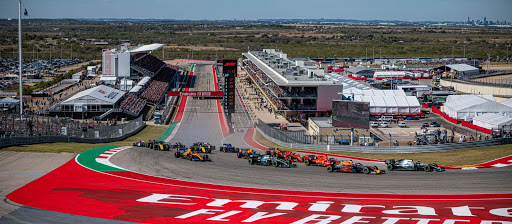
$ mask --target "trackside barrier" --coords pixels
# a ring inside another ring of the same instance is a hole
[[[436,106],[432,106],[432,112],[438,114],[448,121],[455,124],[461,123],[458,120],[450,117],[439,110],[438,109]]]
[[[430,145],[410,146],[388,147],[360,146],[331,145],[304,144],[292,142],[284,142],[278,139],[273,138],[267,135],[256,125],[256,130],[260,132],[264,137],[281,146],[294,148],[308,150],[316,150],[339,151],[350,152],[373,153],[409,153],[432,152],[436,152],[449,151],[472,148],[476,148],[507,144],[512,144],[512,137],[502,138],[497,138],[486,140],[457,143],[451,143]]]
[[[490,129],[484,128],[473,124],[469,122],[463,121],[461,121],[462,126],[470,128],[474,130],[479,130],[477,131],[483,132],[487,134],[492,134],[492,130]]]
[[[140,117],[125,124],[121,124],[116,126],[110,126],[104,127],[106,130],[98,131],[89,131],[83,134],[83,136],[77,135],[71,135],[71,132],[66,135],[44,135],[22,136],[0,137],[0,148],[21,145],[26,145],[44,143],[66,142],[87,143],[105,143],[123,140],[140,132],[146,125],[142,120],[142,115]]]

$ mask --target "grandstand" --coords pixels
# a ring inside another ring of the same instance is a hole
[[[131,47],[126,44],[103,50],[103,61],[105,70],[104,75],[115,78],[120,85],[121,89],[128,91],[112,109],[105,112],[101,118],[105,117],[112,113],[118,114],[120,113],[134,117],[140,116],[142,114],[151,113],[151,110],[164,99],[165,94],[171,84],[176,79],[177,67],[168,65],[150,53],[162,48],[164,44],[154,44]],[[131,88],[131,85],[125,86],[119,80],[125,78],[133,80],[139,79],[139,77],[143,77],[136,85]],[[126,56],[128,56],[129,60],[125,60]],[[129,71],[127,75],[125,71]]]

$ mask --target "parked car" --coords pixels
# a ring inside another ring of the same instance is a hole
[[[379,127],[384,128],[388,127],[389,125],[390,124],[386,121],[382,121],[382,123],[381,121]]]
[[[404,128],[406,127],[406,122],[405,121],[401,121],[398,123],[399,127]]]
[[[371,121],[373,122],[370,122],[370,127],[378,127],[379,125],[379,123],[375,121]]]
[[[438,122],[434,121],[431,121],[430,124],[430,126],[435,127],[440,127],[441,126]]]

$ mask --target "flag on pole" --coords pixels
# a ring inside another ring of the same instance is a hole
[[[25,8],[24,13],[25,14],[23,15],[28,16],[28,12]]]

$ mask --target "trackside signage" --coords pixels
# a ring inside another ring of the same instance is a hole
[[[167,94],[169,96],[183,96],[202,97],[220,97],[224,96],[224,92],[220,91],[168,91]]]
[[[312,200],[298,196],[280,197],[266,196],[262,195],[258,197],[264,199],[219,197],[215,198],[189,194],[170,194],[154,193],[136,200],[138,202],[169,207],[169,211],[174,207],[182,208],[183,212],[173,217],[178,221],[182,220],[187,222],[208,223],[289,223],[295,224],[316,223],[339,223],[343,224],[362,223],[374,223],[393,224],[398,223],[435,224],[439,223],[446,224],[473,223],[490,224],[495,223],[512,224],[512,205],[510,200],[504,201],[494,201],[486,203],[482,201],[450,200],[443,201],[439,200],[434,201],[424,200],[392,200],[352,199],[340,200],[320,199]]]

